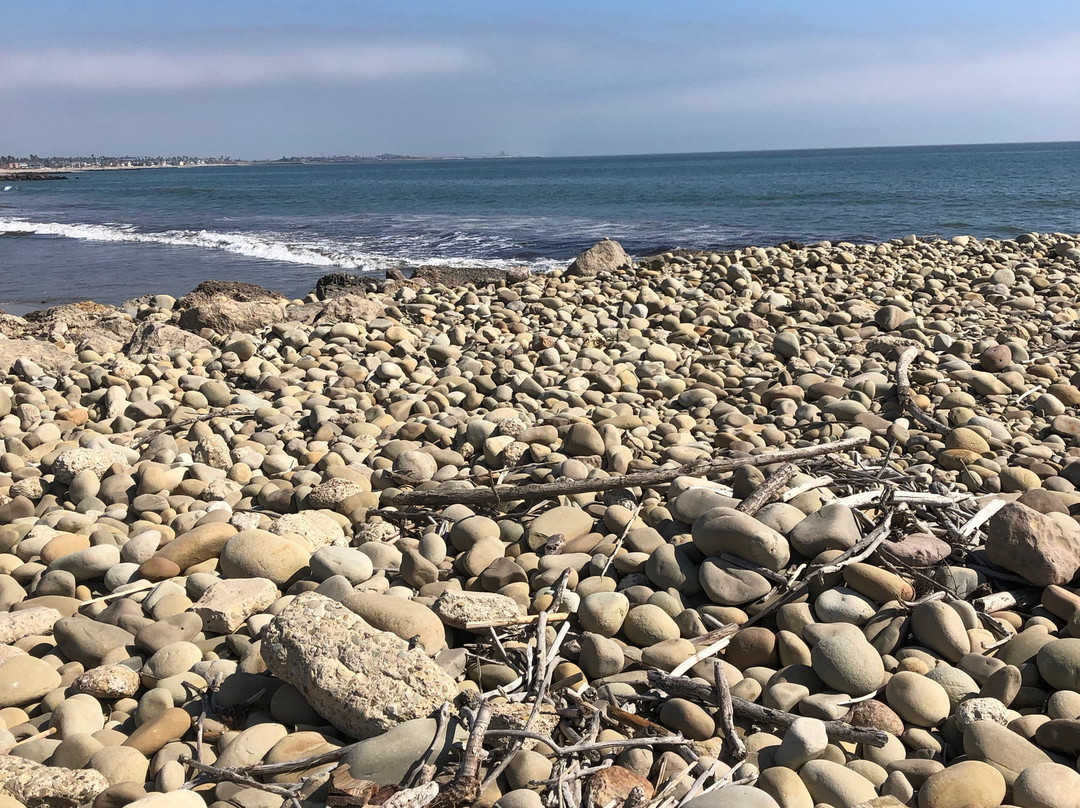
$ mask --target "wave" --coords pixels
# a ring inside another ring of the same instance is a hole
[[[485,267],[504,269],[514,266],[528,266],[534,271],[544,271],[567,265],[567,260],[540,257],[524,260],[445,254],[448,249],[456,251],[484,251],[483,241],[463,233],[447,233],[433,239],[420,238],[414,235],[389,244],[387,239],[374,239],[384,251],[363,250],[360,246],[326,239],[300,241],[282,233],[249,233],[194,230],[147,231],[128,224],[107,224],[35,222],[19,218],[0,218],[0,235],[43,235],[93,241],[143,243],[214,250],[257,259],[309,266],[353,270],[365,273],[380,273],[388,269],[410,269],[427,263],[455,267]],[[422,250],[421,244],[438,248],[437,252]]]

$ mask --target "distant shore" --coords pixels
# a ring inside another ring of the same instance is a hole
[[[88,172],[142,170],[174,168],[203,168],[250,165],[249,161],[248,162],[195,164],[188,165],[170,164],[139,166],[85,166],[66,168],[54,168],[0,169],[0,180],[32,181],[40,179],[52,179],[53,175]]]

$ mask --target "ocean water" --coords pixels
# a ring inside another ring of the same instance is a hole
[[[180,295],[209,278],[251,281],[298,297],[309,292],[321,275],[338,270],[375,274],[427,264],[504,267],[524,264],[540,271],[565,264],[601,237],[617,238],[632,255],[647,255],[675,247],[725,249],[790,241],[880,241],[909,235],[1008,238],[1028,231],[1080,233],[1080,142],[1062,143],[530,159],[464,160],[190,168],[72,173],[67,181],[0,182],[0,306],[12,312],[84,298],[113,304],[150,291]]]

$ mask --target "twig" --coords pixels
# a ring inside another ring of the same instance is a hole
[[[714,659],[713,664],[714,681],[716,692],[722,731],[731,756],[740,761],[747,757],[747,751],[743,742],[738,736],[734,722],[732,699],[722,662]]]
[[[200,773],[200,779],[208,779],[215,782],[228,781],[260,790],[288,800],[297,808],[300,804],[297,793],[302,786],[301,782],[288,787],[271,784],[263,783],[248,774],[249,768],[221,768],[205,764],[192,759],[186,755],[180,755],[179,762],[189,766]],[[195,783],[190,781],[183,786],[189,787]]]
[[[440,708],[436,717],[437,722],[436,730],[431,742],[425,752],[410,768],[402,782],[402,787],[413,788],[423,785],[432,780],[435,768],[431,763],[432,759],[438,757],[439,750],[444,747],[449,723],[450,704],[446,701]]]
[[[487,731],[488,736],[503,737],[515,737],[539,741],[549,747],[556,756],[570,756],[611,749],[618,749],[687,744],[691,742],[680,735],[612,740],[582,743],[566,747],[560,746],[550,736],[535,732],[523,730],[497,729]]]
[[[896,370],[897,381],[896,388],[897,395],[901,408],[911,414],[914,419],[924,427],[943,435],[949,433],[949,427],[921,410],[915,403],[912,396],[908,371],[911,364],[922,351],[922,346],[913,345],[904,350],[900,355],[897,361]]]
[[[732,625],[720,630],[721,636],[709,645],[697,652],[672,670],[670,675],[677,676],[682,676],[700,662],[713,656],[723,650],[730,643],[734,633],[738,630],[738,626]]]
[[[599,577],[604,577],[622,546],[628,534],[637,520],[643,504],[639,502],[634,509],[629,520],[616,541],[613,550],[609,555],[601,572]]]
[[[78,605],[80,609],[89,605],[115,599],[150,589],[158,585],[159,582],[144,580],[126,586],[122,589],[83,602]]]
[[[30,742],[47,738],[57,733],[59,728],[51,727],[50,728],[27,737],[13,744],[11,748],[13,749],[24,744],[30,743]]]
[[[715,704],[718,697],[715,687],[683,677],[675,677],[659,671],[648,671],[649,685],[672,695],[676,695],[709,704]],[[878,748],[885,747],[889,737],[887,733],[873,729],[853,726],[843,721],[824,721],[829,740],[867,744]],[[732,697],[732,713],[748,720],[785,728],[791,725],[799,716],[783,711],[764,707],[751,702]]]
[[[759,485],[737,506],[736,510],[753,516],[763,507],[777,497],[797,471],[797,466],[792,463],[785,463],[773,472]]]
[[[466,623],[465,628],[468,630],[517,626],[526,626],[536,624],[539,620],[539,615],[531,615],[519,618],[508,618],[485,621],[475,621]],[[568,613],[553,613],[548,616],[547,622],[558,622],[568,620],[571,614]]]
[[[669,483],[683,476],[706,477],[726,473],[742,467],[767,465],[816,457],[823,455],[844,452],[863,446],[869,442],[869,437],[855,437],[822,444],[784,450],[745,457],[696,462],[673,468],[666,468],[609,477],[517,486],[500,486],[494,490],[480,488],[453,492],[404,490],[393,497],[393,505],[397,507],[406,506],[441,507],[453,504],[474,505],[492,505],[502,501],[532,501],[585,493],[592,493],[630,487],[652,487]]]
[[[782,501],[789,502],[801,494],[824,487],[832,483],[833,479],[827,476],[819,476],[803,483],[784,492],[782,496]]]

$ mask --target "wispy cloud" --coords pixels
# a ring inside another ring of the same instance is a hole
[[[433,76],[466,73],[484,68],[487,62],[481,54],[453,43],[388,41],[373,43],[359,41],[284,45],[272,42],[257,46],[250,45],[152,49],[57,48],[0,51],[0,72],[6,84],[28,88],[130,90],[172,90],[251,87],[285,83],[411,80]]]

